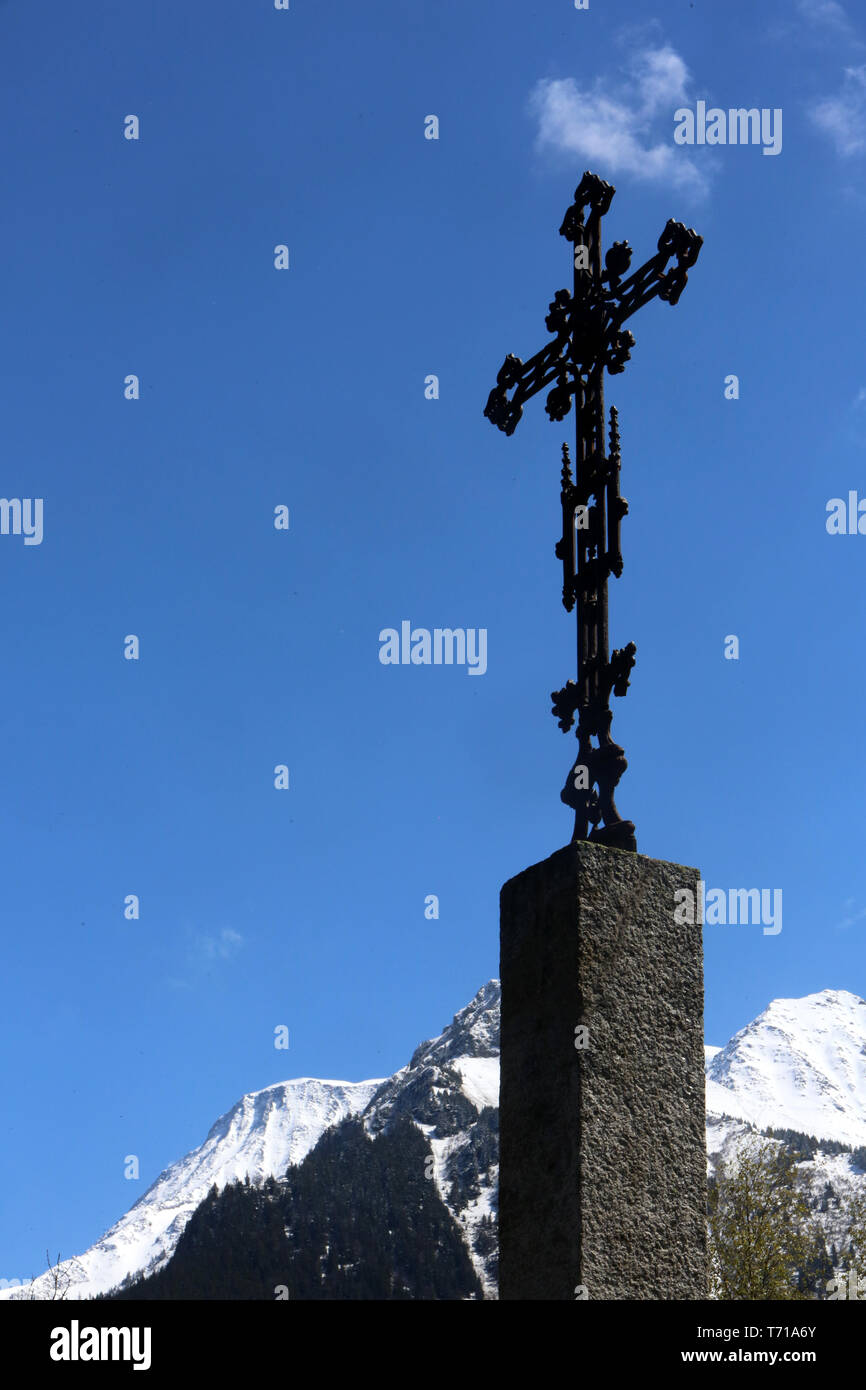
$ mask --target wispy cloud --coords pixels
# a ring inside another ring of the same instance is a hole
[[[207,962],[219,959],[229,959],[237,953],[243,943],[243,937],[235,931],[229,928],[225,928],[216,934],[198,936],[196,944],[201,955]]]
[[[860,153],[866,146],[866,64],[860,66],[846,68],[842,87],[837,95],[824,98],[815,105],[810,112],[811,119],[834,143],[839,154],[846,157]]]
[[[845,929],[866,918],[866,906],[858,911],[847,916],[841,921],[836,924],[836,929]],[[853,905],[853,900],[848,900],[844,906],[846,908]]]
[[[799,16],[812,25],[828,30],[840,37],[852,37],[854,31],[843,6],[835,0],[797,0],[796,8]]]
[[[538,123],[537,146],[575,155],[612,173],[624,172],[642,180],[705,193],[709,181],[682,149],[673,144],[674,110],[688,101],[689,72],[683,60],[670,45],[644,48],[632,56],[627,80],[617,84],[599,76],[589,87],[582,87],[572,78],[541,80],[530,96],[530,108]],[[660,139],[662,117],[667,127]]]
[[[213,968],[219,961],[227,961],[235,957],[245,942],[241,933],[227,927],[215,932],[192,932],[186,927],[187,943],[185,955],[185,966],[182,962],[183,974],[168,976],[166,982],[170,988],[182,990],[192,988],[194,983],[213,973]]]
[[[843,428],[843,436],[848,442],[859,448],[866,447],[866,386],[861,386],[850,403],[849,408],[842,420]]]

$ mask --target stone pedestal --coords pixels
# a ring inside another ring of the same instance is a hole
[[[706,1178],[702,947],[701,926],[675,921],[676,889],[698,890],[699,870],[585,842],[569,845],[505,883],[501,893],[500,1299],[682,1300],[706,1298]]]

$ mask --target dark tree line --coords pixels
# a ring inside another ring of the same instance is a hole
[[[270,1179],[260,1186],[237,1182],[218,1193],[214,1188],[192,1216],[166,1268],[106,1296],[113,1300],[157,1299],[306,1300],[459,1300],[484,1296],[458,1228],[429,1176],[431,1152],[425,1137],[408,1118],[402,1118],[372,1141],[360,1121],[352,1118],[325,1132],[312,1152],[280,1181]]]

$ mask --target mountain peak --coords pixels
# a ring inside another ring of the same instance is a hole
[[[451,1023],[444,1028],[441,1034],[420,1044],[412,1055],[409,1066],[414,1069],[425,1062],[441,1064],[459,1057],[499,1057],[501,986],[499,979],[491,979],[476,994],[467,1006],[456,1013]]]
[[[796,999],[775,999],[708,1062],[707,1073],[707,1111],[741,1118],[759,1128],[790,1128],[821,1138],[830,1138],[856,1146],[866,1142],[866,1001],[850,991],[828,989]]]

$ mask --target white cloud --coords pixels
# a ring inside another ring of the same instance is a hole
[[[835,0],[797,0],[797,11],[805,20],[832,30],[841,35],[848,36],[852,34],[851,24],[842,5]]]
[[[236,931],[227,927],[211,932],[199,932],[186,923],[182,927],[186,939],[180,964],[181,973],[166,977],[165,983],[172,989],[185,990],[197,987],[204,979],[213,977],[215,968],[220,961],[227,961],[235,957],[245,943],[244,937]]]
[[[844,156],[856,154],[866,148],[866,64],[858,67],[846,68],[842,90],[835,96],[825,98],[814,107],[810,114],[813,121],[835,143],[838,153]]]
[[[541,80],[533,89],[529,105],[538,122],[538,148],[549,147],[599,165],[600,174],[624,172],[643,180],[706,192],[707,179],[682,149],[673,144],[674,110],[688,101],[687,90],[689,75],[684,61],[668,44],[659,48],[645,48],[633,57],[628,81],[615,86],[607,79],[597,78],[589,88],[581,88],[573,78]],[[670,124],[660,140],[658,129],[662,116]]]
[[[198,947],[204,958],[210,960],[231,958],[237,951],[243,943],[243,937],[235,931],[229,928],[224,928],[218,934],[199,936],[198,941]]]
[[[688,71],[683,61],[671,47],[665,47],[660,49],[647,49],[637,56],[633,68],[633,74],[642,97],[642,108],[649,114],[654,114],[660,110],[686,99],[687,93]]]

